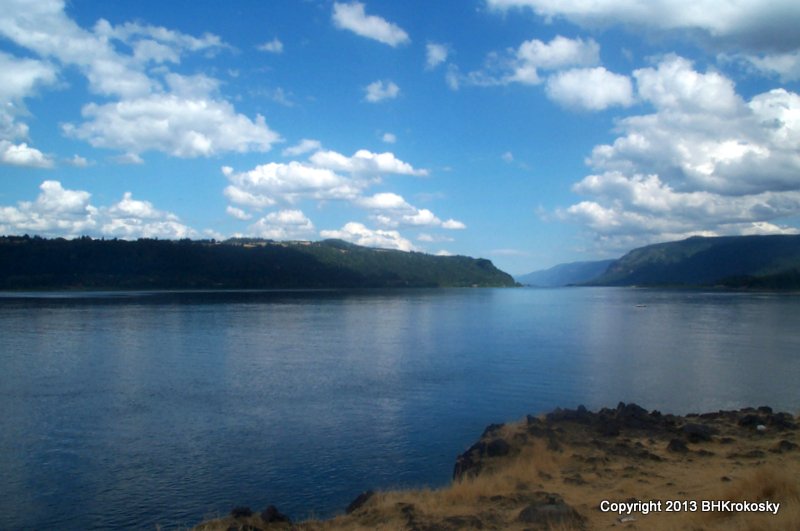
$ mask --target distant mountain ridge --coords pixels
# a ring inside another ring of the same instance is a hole
[[[0,236],[0,289],[230,289],[341,288],[444,287],[502,287],[515,285],[513,278],[493,265],[491,261],[463,256],[437,256],[421,253],[363,247],[340,240],[281,242],[258,239],[233,239],[222,242],[182,240],[98,240],[86,237],[71,240],[21,236]]]
[[[517,281],[522,284],[540,287],[559,287],[580,284],[590,281],[604,273],[615,260],[611,259],[610,260],[574,262],[556,265],[548,269],[536,271],[515,277]]]
[[[712,286],[777,289],[800,289],[800,235],[763,235],[759,236],[693,237],[685,240],[651,245],[633,250],[609,266],[606,272],[583,285],[630,286]]]

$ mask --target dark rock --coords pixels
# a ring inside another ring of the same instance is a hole
[[[375,492],[371,490],[360,493],[345,509],[346,514],[350,514],[363,506],[368,500],[374,496]]]
[[[565,477],[562,481],[567,484],[578,485],[584,485],[588,483],[582,476],[578,473],[571,476]]]
[[[621,430],[621,426],[619,421],[615,419],[601,418],[598,426],[598,430],[600,434],[606,437],[615,437],[619,435]]]
[[[452,516],[444,519],[444,522],[448,528],[457,529],[483,529],[483,523],[480,518],[473,516]]]
[[[766,420],[760,416],[753,414],[746,414],[740,418],[737,425],[744,427],[752,427],[754,428],[758,425],[764,425],[766,422]]]
[[[488,443],[486,447],[486,455],[489,457],[499,457],[508,455],[510,453],[511,447],[508,442],[503,439],[497,438]]]
[[[798,445],[790,441],[786,440],[780,440],[777,444],[771,451],[778,453],[782,453],[792,451],[798,449]]]
[[[765,452],[759,449],[754,449],[749,451],[741,453],[732,453],[727,456],[729,459],[748,458],[762,458],[766,456]]]
[[[465,453],[457,457],[453,472],[453,480],[459,480],[465,477],[478,475],[481,468],[480,462],[475,460],[469,454]]]
[[[678,453],[685,453],[690,452],[685,442],[680,439],[674,438],[670,440],[667,446],[667,451]]]
[[[594,415],[587,410],[584,405],[579,405],[577,409],[574,410],[558,408],[552,412],[546,415],[546,421],[551,423],[568,421],[588,424],[592,422]]]
[[[501,429],[504,425],[505,424],[490,424],[484,431],[481,437],[482,438],[489,437],[487,436],[492,435]]]
[[[238,506],[231,509],[230,515],[234,518],[244,518],[252,516],[253,514],[252,510],[248,507],[244,506]]]
[[[694,443],[703,442],[707,442],[712,440],[712,436],[716,434],[717,430],[710,426],[704,424],[690,423],[684,426],[682,430],[690,442]]]
[[[262,520],[268,523],[276,523],[280,522],[291,523],[290,518],[282,513],[273,505],[269,505],[260,515]]]
[[[767,406],[761,406],[757,408],[757,412],[764,414],[771,415],[773,412],[772,408]]]
[[[528,426],[541,425],[542,421],[537,417],[531,415],[527,415],[526,418],[526,422]]]
[[[522,510],[519,514],[517,519],[521,522],[531,524],[535,524],[547,529],[553,526],[581,526],[585,519],[573,508],[564,502],[560,495],[540,492],[535,494],[537,499]]]
[[[796,429],[798,425],[794,422],[794,418],[790,413],[781,412],[770,416],[768,421],[769,425],[778,429],[779,430],[787,430]]]

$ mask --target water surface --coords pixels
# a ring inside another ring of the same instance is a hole
[[[259,510],[272,503],[295,518],[339,512],[362,490],[379,487],[440,486],[449,481],[455,456],[476,440],[486,424],[511,420],[559,406],[596,408],[634,401],[649,409],[678,413],[767,405],[795,413],[800,407],[795,383],[800,380],[800,299],[796,295],[598,288],[573,289],[473,289],[349,292],[204,292],[4,293],[0,302],[0,529],[112,529],[185,526],[243,504]]]

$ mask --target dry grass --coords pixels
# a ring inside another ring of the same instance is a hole
[[[496,529],[519,530],[531,528],[531,524],[519,521],[520,513],[540,491],[558,494],[584,518],[582,525],[559,524],[548,529],[563,530],[580,529],[693,530],[730,530],[734,531],[767,530],[800,531],[800,450],[773,452],[779,438],[798,442],[794,431],[766,436],[749,434],[734,426],[734,441],[719,440],[690,446],[691,452],[684,454],[667,452],[665,439],[647,436],[618,438],[607,444],[593,444],[580,433],[564,433],[559,449],[549,449],[544,439],[521,437],[526,428],[525,421],[504,427],[497,435],[507,440],[521,441],[508,456],[485,459],[481,475],[456,481],[445,488],[378,492],[358,511],[326,520],[311,520],[295,524],[292,529],[315,531],[353,530],[404,530],[429,527],[441,529]],[[620,514],[599,511],[601,500],[620,502],[628,500],[657,501],[684,500],[697,502],[699,511],[634,513],[630,521],[620,521]],[[766,501],[781,503],[778,515],[758,513],[700,512],[701,500]],[[252,525],[254,529],[289,529],[288,525],[268,527],[255,515],[252,519],[235,521],[229,517],[208,522],[194,529],[201,531],[228,530],[232,524]],[[647,457],[625,449],[646,453]]]

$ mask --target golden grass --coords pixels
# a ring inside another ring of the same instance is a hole
[[[517,518],[539,491],[558,494],[585,518],[582,528],[587,530],[611,528],[663,531],[681,530],[800,531],[800,449],[781,453],[772,451],[778,439],[784,438],[797,442],[794,431],[762,436],[736,432],[735,442],[724,443],[718,440],[697,445],[686,455],[666,451],[666,440],[647,437],[611,439],[606,445],[621,444],[650,454],[651,458],[643,458],[632,453],[609,451],[608,446],[593,445],[577,436],[553,451],[542,439],[530,438],[505,457],[484,459],[481,475],[456,481],[444,488],[378,492],[358,511],[326,520],[310,520],[295,524],[292,529],[315,531],[360,530],[405,530],[430,526],[446,529],[494,529],[520,530],[532,527]],[[667,512],[633,513],[630,521],[620,521],[620,515],[599,510],[601,500],[624,501],[629,499],[646,501],[689,500],[698,503],[697,512]],[[717,512],[700,512],[699,505],[703,500],[766,501],[781,503],[779,514]],[[229,517],[208,522],[196,527],[197,531],[227,530],[231,524],[248,524],[257,529],[289,529],[287,525],[268,527],[256,516],[235,521]],[[506,426],[497,434],[507,440],[520,439],[527,425],[523,422]],[[558,524],[550,529],[565,531],[575,529],[567,524]],[[746,457],[753,450],[761,451],[754,457]]]

